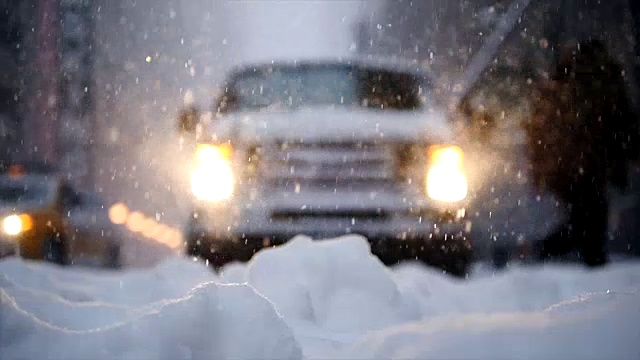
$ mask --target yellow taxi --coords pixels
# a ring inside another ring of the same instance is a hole
[[[19,168],[10,169],[7,173],[0,174],[0,257],[15,256],[32,260],[43,260],[62,265],[74,263],[85,255],[99,260],[100,264],[109,267],[118,267],[120,263],[120,252],[122,237],[111,225],[99,220],[108,217],[106,206],[84,206],[86,196],[76,190],[69,184],[54,173],[25,173]]]
[[[68,261],[68,245],[65,241],[62,213],[61,185],[59,180],[50,175],[25,175],[14,173],[0,175],[0,210],[1,226],[0,241],[5,254],[15,254],[28,259],[43,259],[65,265]]]

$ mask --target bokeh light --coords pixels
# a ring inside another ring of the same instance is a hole
[[[130,214],[126,222],[126,225],[129,230],[133,232],[137,232],[138,233],[143,231],[145,226],[146,221],[146,217],[140,212],[136,211]]]
[[[124,204],[119,202],[119,203],[114,204],[110,207],[109,212],[109,217],[111,221],[115,224],[122,225],[126,223],[129,216],[129,211],[128,207]]]
[[[147,218],[144,222],[142,232],[143,236],[147,237],[148,238],[153,238],[155,230],[156,230],[157,226],[157,222],[152,218]]]

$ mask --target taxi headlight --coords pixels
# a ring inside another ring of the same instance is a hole
[[[426,187],[427,195],[434,200],[446,202],[457,202],[465,199],[467,195],[468,189],[467,179],[463,167],[463,152],[458,146],[437,146],[429,148],[429,166],[426,179]]]
[[[32,218],[28,215],[10,215],[2,219],[2,231],[6,234],[11,236],[15,236],[20,234],[31,229],[33,225]]]
[[[227,200],[232,196],[234,188],[234,179],[231,162],[232,149],[230,145],[221,145],[199,144],[196,150],[195,159],[195,166],[192,172],[190,181],[192,193],[198,200],[216,202]]]

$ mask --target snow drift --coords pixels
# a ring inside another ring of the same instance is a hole
[[[640,355],[640,347],[636,344],[640,334],[638,323],[640,319],[640,297],[635,293],[614,293],[610,292],[586,295],[553,306],[541,311],[485,314],[480,313],[448,317],[391,328],[368,336],[345,353],[362,358],[378,359],[389,358],[442,359],[446,358],[467,359],[637,359]]]
[[[86,282],[49,266],[40,266],[36,269],[29,265],[14,260],[1,265],[3,270],[0,315],[0,358],[109,359],[187,359],[258,358],[300,358],[301,354],[291,331],[274,309],[271,303],[247,285],[222,285],[211,282],[202,282],[183,292],[185,283],[193,285],[194,278],[212,280],[204,268],[181,261],[173,261],[146,274],[136,273],[123,276],[86,274]],[[11,279],[11,274],[26,272],[27,282],[38,283],[39,290]]]
[[[372,256],[366,240],[358,236],[348,236],[332,240],[316,241],[300,236],[284,246],[260,252],[249,264],[231,264],[218,277],[200,263],[175,257],[149,270],[132,270],[120,273],[98,273],[80,269],[62,269],[54,266],[11,260],[0,261],[0,358],[130,359],[309,358],[449,358],[472,359],[503,358],[593,359],[598,358],[631,359],[640,357],[640,295],[640,263],[619,263],[600,271],[589,271],[577,266],[521,267],[497,275],[480,271],[467,281],[461,281],[414,263],[389,269]]]

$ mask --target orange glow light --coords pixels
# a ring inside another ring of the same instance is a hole
[[[118,225],[122,225],[126,223],[129,215],[129,209],[125,204],[121,203],[116,203],[110,207],[109,212],[109,218],[113,223]]]
[[[172,232],[172,239],[170,244],[170,248],[171,247],[175,249],[179,247],[182,243],[182,233],[178,230],[174,229]]]
[[[129,230],[133,232],[141,232],[143,231],[145,226],[146,220],[145,216],[141,213],[137,211],[130,213],[126,222],[126,225]]]
[[[152,238],[155,231],[157,227],[157,224],[155,220],[151,218],[147,218],[144,223],[144,225],[142,231],[143,236],[150,238]]]
[[[32,229],[33,227],[33,220],[31,216],[26,214],[23,214],[19,216],[19,217],[22,223],[22,232],[28,231]]]

